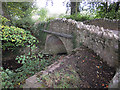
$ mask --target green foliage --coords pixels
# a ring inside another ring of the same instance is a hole
[[[79,3],[80,4],[79,7],[80,13],[85,13],[93,15],[94,15],[97,16],[92,19],[97,18],[101,18],[116,19],[120,19],[120,2],[87,2],[84,1]],[[79,20],[78,16],[79,17],[77,14],[75,17],[75,14],[73,18],[73,16],[69,17],[78,21],[79,21],[83,21],[87,19],[86,17],[81,20]],[[68,8],[70,6],[71,8],[72,10],[73,8],[75,13],[75,8],[76,7],[71,7],[71,5],[68,5]],[[75,6],[75,4],[73,5]],[[89,18],[88,19],[89,21]]]
[[[26,16],[28,17],[21,18],[18,20],[14,20],[12,21],[14,26],[25,29],[26,30],[31,31],[32,29],[30,28],[34,25],[35,21],[33,20],[32,20],[31,16]]]
[[[18,16],[19,17],[23,17],[25,12],[22,11],[22,6],[23,8],[25,3],[21,3],[20,1],[20,3],[14,2],[3,2],[2,5],[3,5],[3,9],[7,10],[3,12],[7,15],[8,14],[9,14],[13,16],[13,17]]]
[[[26,44],[31,45],[31,46],[38,43],[38,40],[34,37],[31,35],[29,31],[24,31],[26,30],[16,27],[12,26],[0,25],[0,36],[2,36],[0,39],[1,41],[2,39],[2,49],[5,50],[12,50],[18,47],[21,47],[22,45],[22,47]],[[2,22],[5,23],[9,21],[8,19],[2,16],[1,15],[2,19]]]
[[[1,73],[2,79],[1,77],[2,80],[1,85],[2,83],[2,87],[7,88],[11,88],[9,87],[13,88],[13,85],[11,81],[10,82],[11,77],[15,74],[13,72],[8,69],[4,70],[2,66],[0,69],[1,69],[0,75]]]
[[[111,2],[109,6],[108,3],[102,3],[97,7],[97,11],[96,18],[102,18],[115,19],[120,19],[120,9],[118,5],[117,7],[117,3],[120,3],[118,2],[114,3],[116,2],[112,3]]]
[[[32,19],[31,20],[32,14],[33,13],[37,10],[35,3],[31,2],[3,2],[2,5],[3,13],[3,17],[4,15],[7,19],[11,20],[9,24],[10,25],[25,29],[26,29],[26,30],[31,28],[28,28],[34,24],[34,23]]]
[[[40,71],[45,69],[45,67],[46,67],[51,64],[52,64],[54,60],[56,60],[55,58],[51,57],[50,56],[48,60],[44,58],[42,53],[39,52],[38,54],[34,54],[33,52],[31,56],[29,52],[28,55],[25,55],[17,56],[16,59],[18,62],[19,63],[23,64],[22,65],[22,66],[14,71],[12,71],[8,69],[4,70],[5,69],[1,68],[2,72],[1,70],[2,80],[2,87],[5,88],[13,88],[13,87],[15,88],[22,87],[26,79],[31,76]]]
[[[15,26],[9,26],[11,27],[8,26],[0,25],[0,30],[1,28],[0,35],[2,35],[2,39],[1,39],[3,43],[2,48],[4,49],[2,50],[9,49],[14,49],[19,46],[24,46],[26,44],[32,45],[39,42],[38,41],[35,37],[34,37],[31,35],[29,31],[25,31],[24,29],[13,27]]]
[[[6,23],[10,21],[11,20],[9,20],[6,18],[0,15],[2,25],[6,25]]]
[[[4,2],[2,3],[3,7],[3,10],[6,15],[8,15],[12,16],[12,18],[18,17],[16,18],[21,18],[31,15],[31,13],[32,11],[37,9],[34,3],[32,2]]]
[[[78,37],[74,34],[76,33],[72,33],[73,38],[72,40],[73,46],[73,48],[74,50],[77,46],[76,37]]]
[[[80,41],[79,46],[83,46],[83,43],[81,42]]]
[[[46,21],[49,22],[51,20],[53,20],[57,17],[49,17],[49,19],[48,17]]]
[[[80,21],[91,20],[93,18],[88,15],[83,15],[79,13],[76,15],[77,14],[72,15],[64,16],[64,18],[71,19],[78,21]]]
[[[47,9],[43,8],[42,8],[36,13],[40,16],[38,20],[42,22],[45,21],[46,21],[47,17],[47,11],[48,13]]]
[[[49,28],[49,20],[47,23],[43,22],[39,22],[38,24],[34,26],[32,30],[34,30],[31,32],[33,32],[35,37],[40,41],[40,45],[45,45],[46,38],[47,34],[41,30],[48,30]]]

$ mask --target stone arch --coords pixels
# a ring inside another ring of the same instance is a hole
[[[67,50],[64,44],[64,43],[61,38],[58,37],[54,35],[47,35],[45,46],[45,52],[50,54],[54,54],[67,53]]]

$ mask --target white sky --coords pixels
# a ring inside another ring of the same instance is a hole
[[[37,6],[40,8],[45,8],[45,6],[47,8],[49,16],[50,15],[54,15],[58,14],[56,15],[61,14],[65,14],[66,10],[66,4],[63,5],[62,1],[63,3],[65,1],[65,3],[70,0],[52,0],[53,2],[53,6],[52,7],[51,0],[49,0],[48,1],[48,5],[46,6],[46,2],[47,0],[36,0],[37,2]]]
[[[48,11],[48,16],[57,16],[61,14],[65,14],[66,12],[66,8],[67,10],[66,5],[66,3],[70,0],[36,0],[37,6],[40,8],[46,8]],[[114,2],[119,0],[108,0],[109,1],[113,2],[114,1]],[[52,7],[51,1],[53,1],[53,5]],[[48,5],[46,5],[46,2],[48,2]],[[63,2],[65,2],[64,6],[63,3]],[[91,1],[93,0],[89,0],[87,1]],[[36,17],[37,19],[37,16],[33,16]],[[81,0],[83,1],[85,0]],[[103,0],[103,1],[104,1],[105,0]]]

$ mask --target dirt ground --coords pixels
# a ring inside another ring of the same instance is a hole
[[[72,52],[73,53],[67,56],[61,56],[59,59],[57,65],[59,66],[56,68],[56,64],[51,66],[52,67],[56,69],[50,71],[50,69],[48,74],[37,74],[38,83],[42,81],[44,84],[42,87],[62,88],[108,88],[108,85],[112,79],[115,73],[115,68],[111,67],[108,66],[106,62],[104,62],[91,50],[84,46],[80,46],[82,47],[78,48]],[[39,88],[41,88],[40,86]]]

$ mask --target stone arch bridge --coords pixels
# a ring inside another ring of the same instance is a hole
[[[70,53],[73,48],[74,48],[73,45],[73,32],[74,28],[72,27],[72,23],[71,25],[66,23],[65,21],[59,20],[55,20],[51,21],[49,25],[49,29],[47,30],[42,31],[48,33],[46,39],[45,47],[45,51],[50,53],[50,54],[65,53]]]
[[[116,84],[116,79],[119,77],[120,71],[120,50],[120,21],[102,19],[98,19],[89,21],[81,22],[77,22],[71,19],[57,19],[50,21],[48,30],[41,30],[46,33],[47,33],[47,35],[45,45],[45,51],[52,54],[63,53],[71,53],[71,52],[74,48],[78,48],[82,44],[93,50],[93,51],[103,59],[103,61],[106,61],[109,65],[114,67],[117,68],[117,71],[113,79],[113,83],[112,81],[113,85],[115,81]],[[47,22],[45,25],[46,28],[47,24]],[[36,31],[35,33],[37,33]],[[118,81],[117,82],[118,84]]]
[[[119,45],[120,39],[119,37],[120,35],[118,27],[119,21],[114,21],[103,19],[99,19],[88,21],[82,22],[78,22],[71,19],[54,19],[56,20],[52,20],[49,22],[49,26],[48,30],[41,30],[46,33],[47,33],[47,35],[45,45],[45,52],[47,52],[51,54],[64,53],[71,53],[71,52],[73,49],[78,47],[82,44],[86,46],[91,49],[105,61],[111,66],[117,65],[118,67],[119,57],[118,55],[119,51]],[[113,23],[114,25],[114,26],[112,25]],[[46,28],[46,25],[45,26]]]

